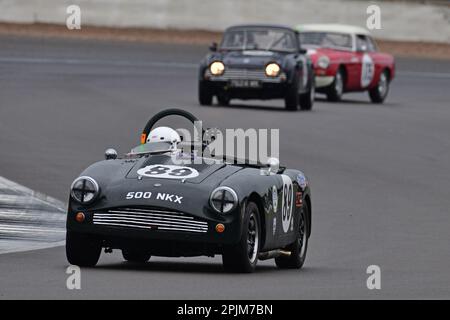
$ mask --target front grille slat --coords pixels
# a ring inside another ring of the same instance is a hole
[[[113,220],[109,220],[105,219],[103,220],[95,220],[95,223],[110,224],[126,224],[132,226],[145,226],[151,228],[156,228],[156,226],[159,230],[161,227],[170,228],[178,228],[188,230],[196,230],[200,231],[207,230],[207,227],[186,226],[162,223],[158,223],[150,221],[148,222],[139,222],[121,219]]]
[[[234,68],[232,69],[225,69],[224,73],[220,76],[216,76],[212,75],[209,69],[206,70],[205,75],[212,81],[218,81],[239,80],[257,80],[265,82],[278,83],[282,82],[282,78],[280,76],[274,77],[270,77],[266,76],[265,71],[261,70],[241,69]]]
[[[110,213],[117,214],[132,214],[146,216],[154,216],[167,217],[168,214],[171,215],[173,215],[174,218],[179,219],[188,220],[192,220],[193,218],[194,217],[186,216],[179,216],[175,214],[169,213],[167,214],[152,213],[148,212],[137,212],[123,211],[111,210]]]
[[[132,228],[147,229],[153,229],[169,231],[175,231],[201,233],[206,233],[208,230],[208,223],[204,221],[201,221],[195,217],[186,215],[180,211],[168,210],[159,208],[155,209],[151,208],[116,208],[98,212],[94,212],[93,217],[93,223],[97,225]]]
[[[162,223],[178,225],[193,226],[202,226],[202,225],[207,227],[207,223],[189,223],[182,221],[178,221],[171,219],[172,220],[157,219],[153,219],[147,218],[149,219],[138,218],[131,216],[132,215],[126,217],[122,216],[118,217],[116,216],[97,214],[94,220],[100,221],[109,220],[123,220],[139,222],[143,222]]]

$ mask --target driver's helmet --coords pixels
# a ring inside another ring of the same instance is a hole
[[[178,145],[181,141],[180,135],[173,129],[168,127],[162,126],[151,130],[147,138],[146,143],[158,143],[163,142],[170,143],[171,147],[170,146],[170,150],[176,150]]]

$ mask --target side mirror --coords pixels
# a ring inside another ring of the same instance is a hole
[[[278,158],[269,158],[267,161],[267,169],[265,170],[265,174],[268,175],[272,175],[278,173],[280,165],[279,160]]]
[[[300,55],[301,54],[306,54],[307,53],[307,49],[301,48],[299,50]]]
[[[214,42],[209,46],[209,50],[213,52],[216,52],[218,49],[218,44],[215,42]]]
[[[116,150],[112,148],[110,148],[105,151],[105,159],[108,160],[112,160],[116,159],[118,155]]]

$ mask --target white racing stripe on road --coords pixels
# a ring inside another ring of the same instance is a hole
[[[45,248],[62,245],[64,244],[65,232],[65,205],[60,201],[30,189],[0,176],[0,253],[14,252]]]

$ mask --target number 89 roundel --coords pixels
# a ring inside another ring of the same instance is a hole
[[[289,177],[285,175],[281,175],[283,183],[282,196],[282,225],[284,233],[288,232],[291,225],[293,214],[292,215],[293,193],[293,186],[292,181]]]
[[[155,178],[174,179],[185,179],[194,178],[199,175],[198,171],[193,168],[174,165],[162,165],[158,164],[156,165],[150,165],[140,169],[137,172],[138,175],[143,176]]]

